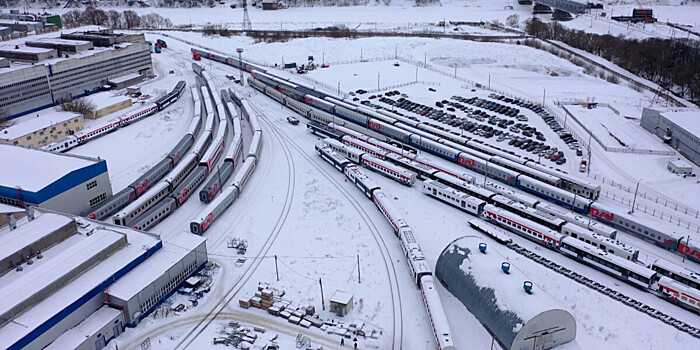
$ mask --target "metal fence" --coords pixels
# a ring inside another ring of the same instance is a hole
[[[668,222],[677,224],[677,226],[700,233],[700,224],[698,224],[697,220],[692,221],[688,219],[683,218],[678,215],[672,215],[665,211],[652,207],[647,206],[639,201],[637,201],[634,206],[635,211],[639,211],[652,216],[657,217],[663,220],[667,220]],[[623,204],[631,206],[634,201],[633,199],[621,196],[614,192],[605,191],[601,191],[600,194],[605,197],[619,202]],[[666,205],[670,204],[667,202],[657,202]],[[694,217],[698,218],[697,210]],[[659,200],[658,196],[656,199]]]

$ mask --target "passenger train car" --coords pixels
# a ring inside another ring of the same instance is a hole
[[[183,81],[179,81],[171,92],[157,99],[154,103],[144,106],[138,110],[113,119],[106,124],[79,132],[74,135],[71,135],[58,141],[45,145],[40,149],[56,152],[63,152],[113,131],[120,127],[124,127],[164,109],[179,98],[184,90],[186,83]]]

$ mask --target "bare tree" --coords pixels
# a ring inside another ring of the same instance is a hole
[[[65,111],[76,112],[82,114],[83,116],[94,113],[96,106],[89,101],[83,98],[63,103],[60,107]]]
[[[91,25],[104,25],[108,23],[109,18],[106,12],[100,9],[97,9],[93,7],[88,7],[83,13],[80,20],[81,23]]]
[[[110,27],[113,28],[123,28],[123,17],[121,13],[116,11],[112,9],[107,13],[109,18],[108,22]]]
[[[83,13],[81,10],[72,10],[62,15],[62,23],[67,24],[72,24],[79,23]]]
[[[157,28],[159,29],[172,27],[172,21],[159,15],[160,14],[152,13],[141,17],[141,26],[147,28]]]
[[[126,10],[128,11],[124,11],[123,18],[124,16],[125,26],[127,28],[136,28],[141,26],[141,18],[136,12],[131,10]]]

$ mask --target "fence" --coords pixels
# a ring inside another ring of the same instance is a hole
[[[657,204],[663,205],[665,207],[684,214],[690,217],[700,218],[700,211],[681,204],[673,200],[652,195],[645,192],[637,191],[637,196],[642,199],[652,201]],[[632,188],[635,188],[634,185],[630,185],[615,181],[611,179],[606,179],[605,177],[594,174],[593,178],[596,180],[617,188],[628,193],[633,194]],[[602,177],[599,180],[598,177]]]
[[[675,155],[674,151],[653,150],[645,149],[628,148],[610,147],[606,146],[600,138],[587,127],[582,123],[568,110],[564,104],[560,104],[560,107],[564,110],[568,117],[572,119],[583,129],[588,132],[589,136],[597,142],[604,150],[608,152],[627,153],[644,154],[651,155]],[[597,104],[600,106],[609,108],[619,116],[619,112],[606,104]],[[580,138],[576,137],[580,140],[578,141],[581,142]],[[569,128],[566,129],[570,132]],[[566,125],[563,126],[566,128]]]
[[[656,208],[650,207],[640,202],[636,202],[634,207],[635,211],[640,211],[663,220],[667,220],[671,223],[676,223],[677,226],[684,227],[689,230],[695,230],[696,232],[700,232],[700,225],[696,221],[692,222],[689,220],[684,220],[679,216],[674,216],[662,210],[657,210]],[[632,205],[633,199],[620,196],[613,192],[601,191],[601,195],[626,205]],[[694,217],[698,218],[697,210]]]

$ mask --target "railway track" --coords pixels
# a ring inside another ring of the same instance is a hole
[[[398,284],[398,277],[393,260],[390,256],[387,245],[379,230],[373,221],[369,217],[363,206],[336,180],[330,175],[326,168],[307,155],[304,149],[299,146],[288,136],[284,134],[271,122],[265,117],[259,117],[266,122],[282,139],[286,140],[288,145],[297,150],[300,155],[305,159],[345,197],[348,203],[350,203],[360,215],[363,221],[370,230],[374,239],[382,253],[382,258],[388,275],[391,294],[393,320],[391,349],[395,349],[399,350],[403,348],[403,327],[401,299],[400,290]],[[263,105],[275,110],[277,109],[264,102],[260,102],[258,106],[252,107],[259,111],[259,105]],[[260,116],[264,114],[259,112]]]
[[[213,321],[217,319],[224,309],[250,279],[263,260],[263,258],[271,248],[282,229],[289,215],[294,194],[295,180],[295,170],[294,161],[288,149],[282,148],[287,162],[288,181],[284,207],[276,221],[275,225],[271,233],[263,243],[260,251],[251,263],[247,265],[243,274],[240,280],[231,286],[228,290],[215,306],[189,331],[175,347],[175,349],[187,349],[204,331]],[[221,238],[217,244],[221,244]],[[279,142],[279,136],[276,137]]]
[[[524,256],[556,272],[574,280],[585,286],[597,291],[611,298],[674,327],[696,338],[700,338],[700,328],[695,327],[655,309],[620,292],[616,291],[578,273],[560,265],[521,246],[516,243],[509,243],[507,247]]]

